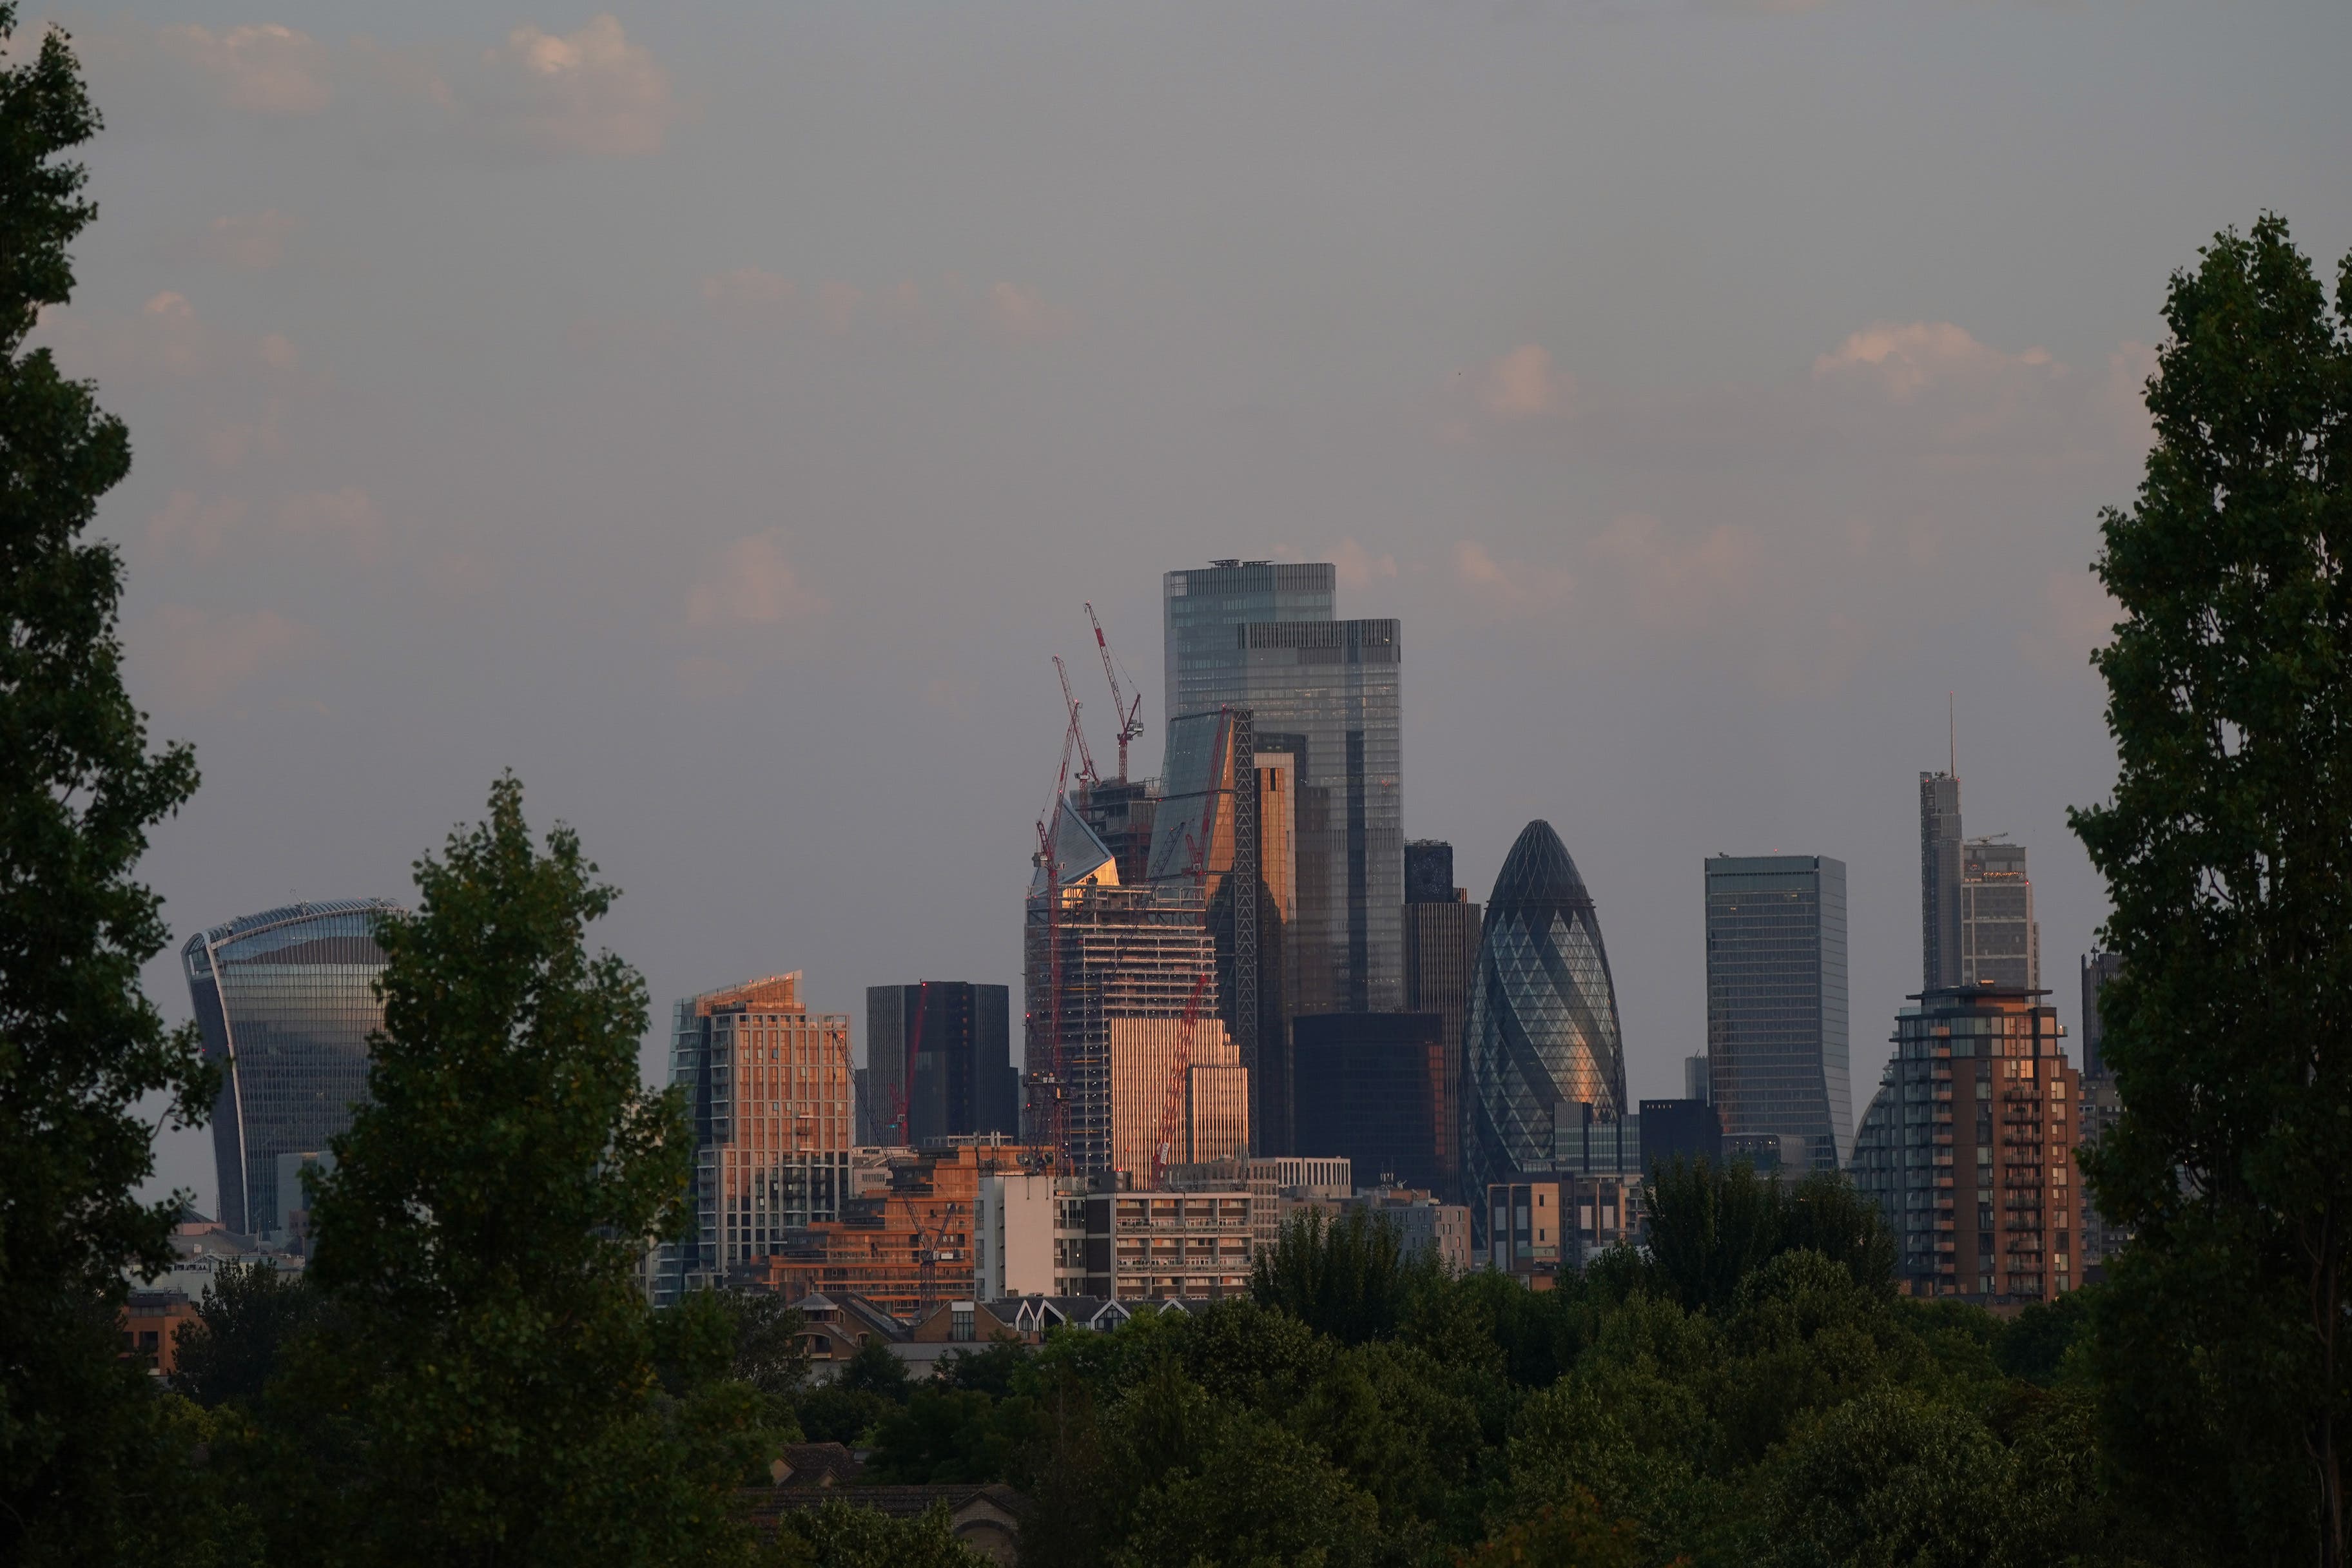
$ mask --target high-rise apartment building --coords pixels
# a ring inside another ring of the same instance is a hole
[[[1853,1132],[1849,1069],[1845,867],[1830,856],[1721,856],[1705,862],[1710,1095],[1727,1135],[1770,1134],[1798,1138],[1813,1169],[1842,1169],[1851,1151]]]
[[[1959,781],[1952,773],[1920,773],[1919,778],[1921,862],[1923,988],[1932,989],[1961,984],[1961,925],[1962,833],[1959,801]]]
[[[184,967],[206,1057],[222,1071],[213,1124],[221,1224],[233,1232],[278,1235],[288,1228],[280,1204],[282,1164],[291,1172],[318,1160],[333,1136],[350,1128],[352,1108],[367,1095],[370,1035],[383,1026],[383,1009],[373,988],[386,961],[375,937],[377,922],[399,907],[383,900],[298,904],[243,917],[196,934],[183,947]]]
[[[1592,1120],[1612,1124],[1633,1109],[1626,1095],[1622,1044],[1613,986],[1592,899],[1561,841],[1547,821],[1528,823],[1506,859],[1488,903],[1465,1030],[1463,1153],[1466,1190],[1475,1195],[1554,1164],[1559,1131]],[[1488,1244],[1484,1197],[1473,1210],[1478,1246]]]
[[[1482,905],[1467,900],[1466,890],[1454,885],[1452,845],[1435,841],[1418,841],[1406,845],[1407,902],[1404,910],[1405,1010],[1438,1016],[1444,1063],[1440,1092],[1437,1191],[1450,1198],[1461,1194],[1461,1109],[1459,1095],[1470,990],[1482,932]]]
[[[695,1216],[694,1236],[684,1244],[666,1244],[656,1262],[656,1301],[672,1301],[681,1291],[719,1283],[730,1270],[782,1250],[790,1230],[839,1218],[850,1188],[854,1085],[848,1015],[808,1013],[799,998],[800,976],[796,971],[682,999],[675,1004],[670,1080],[686,1092],[696,1150],[690,1201]]]
[[[1329,565],[1230,561],[1165,575],[1170,716],[1173,719],[1227,707],[1252,713],[1257,750],[1290,756],[1295,766],[1296,902],[1286,979],[1291,1013],[1392,1010],[1402,1004],[1402,837],[1401,824],[1398,622],[1393,620],[1332,620],[1333,570]]]
[[[935,1138],[991,1133],[1018,1136],[1020,1092],[1009,1052],[1009,993],[1004,986],[937,981],[869,988],[866,992],[867,1114],[880,1111],[871,1129],[877,1142],[917,1146]]]
[[[1961,972],[1959,985],[1984,983],[2039,991],[2039,943],[2032,883],[2028,877],[2024,846],[1979,838],[1965,843],[1961,886]]]
[[[1118,883],[1115,858],[1072,810],[1061,807],[1054,821],[1055,866],[1039,865],[1025,904],[1024,956],[1029,1100],[1024,1114],[1025,1141],[1055,1149],[1065,1169],[1076,1174],[1148,1168],[1185,1019],[1192,1018],[1191,1064],[1179,1091],[1181,1122],[1212,1145],[1230,1137],[1235,1093],[1246,1118],[1245,1072],[1220,1017],[1215,945],[1201,894],[1184,881],[1130,887]]]
[[[1859,1134],[1852,1171],[1858,1187],[1879,1203],[1898,1244],[1897,1278],[1913,1295],[1955,1295],[1984,1301],[2047,1301],[2084,1282],[2080,1242],[2088,1220],[2073,1155],[2080,1135],[2081,1082],[2063,1056],[2055,1010],[2023,988],[1985,984],[1925,991],[1898,1016],[1894,1053]]]

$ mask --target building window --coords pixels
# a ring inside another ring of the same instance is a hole
[[[971,1305],[960,1304],[951,1308],[950,1338],[957,1342],[970,1342],[975,1339],[974,1311]]]

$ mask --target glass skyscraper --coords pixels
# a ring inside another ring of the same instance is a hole
[[[381,899],[297,904],[250,915],[204,931],[184,944],[183,958],[205,1053],[222,1070],[222,1085],[213,1115],[221,1221],[229,1230],[254,1235],[287,1228],[279,1200],[281,1155],[295,1163],[326,1151],[330,1138],[350,1128],[353,1105],[366,1097],[370,1036],[382,1026],[383,1009],[373,988],[386,961],[374,936],[378,920],[399,907]]]
[[[1164,581],[1170,719],[1226,706],[1251,712],[1257,754],[1289,756],[1295,766],[1294,855],[1296,899],[1286,954],[1291,1014],[1394,1010],[1402,1005],[1403,845],[1401,810],[1398,622],[1331,619],[1335,572],[1330,564],[1221,561],[1205,570],[1170,571]]]
[[[1507,858],[1488,903],[1465,1028],[1463,1152],[1465,1185],[1483,1246],[1486,1187],[1554,1165],[1560,1134],[1619,1121],[1629,1110],[1618,1009],[1594,904],[1565,847],[1547,821],[1528,823]]]
[[[1767,1133],[1801,1139],[1812,1169],[1840,1169],[1852,1153],[1853,1134],[1849,1067],[1845,867],[1831,856],[1717,857],[1705,862],[1708,1049],[1711,1092],[1727,1137]]]

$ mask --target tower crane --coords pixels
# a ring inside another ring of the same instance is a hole
[[[1045,898],[1045,943],[1046,953],[1046,982],[1042,1025],[1035,1011],[1031,1014],[1030,1060],[1044,1061],[1044,1071],[1031,1071],[1032,1091],[1039,1092],[1049,1157],[1071,1166],[1067,1146],[1067,1104],[1061,1038],[1062,954],[1059,945],[1060,868],[1055,825],[1066,802],[1070,760],[1075,745],[1083,753],[1076,702],[1068,702],[1068,716],[1052,805],[1035,824],[1039,845],[1036,862],[1043,873]],[[1063,681],[1066,698],[1068,693],[1066,674]]]
[[[1150,1186],[1154,1190],[1164,1188],[1188,1086],[1190,1060],[1202,1001],[1213,972],[1213,945],[1209,967],[1198,972],[1182,1013],[1175,1050],[1164,1090],[1158,1139],[1153,1149]],[[1205,846],[1187,829],[1186,839],[1191,850],[1187,871],[1202,901],[1203,930],[1207,930]]]
[[[1104,669],[1111,689],[1118,728],[1118,779],[1123,782],[1129,778],[1129,749],[1130,741],[1142,734],[1139,711],[1142,695],[1139,689],[1130,702],[1124,692],[1100,622],[1088,601],[1085,607],[1095,634]]]
[[[1080,704],[1074,695],[1062,659],[1055,654],[1053,659],[1067,709],[1069,725],[1068,738],[1075,741],[1081,764],[1078,779],[1081,785],[1090,788],[1099,782],[1099,776],[1084,738],[1080,720]]]
[[[919,987],[916,1018],[908,1040],[902,1073],[893,1091],[893,1112],[901,1144],[912,1145],[910,1113],[911,1088],[921,1040],[927,1007],[928,981],[920,981]]]

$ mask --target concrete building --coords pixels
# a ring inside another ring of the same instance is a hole
[[[917,1146],[940,1137],[993,1133],[1018,1138],[1020,1092],[1017,1071],[1010,1062],[1009,988],[999,985],[929,981],[912,985],[869,987],[866,991],[866,1067],[864,1071],[871,1135],[865,1142]]]
[[[1813,1169],[1843,1168],[1852,1149],[1853,1129],[1849,1066],[1845,866],[1833,857],[1812,855],[1717,856],[1704,862],[1710,1097],[1728,1134],[1779,1134],[1801,1139]]]
[[[1445,1184],[1446,1117],[1456,1103],[1448,1087],[1443,1018],[1431,1012],[1308,1014],[1293,1020],[1295,1072],[1298,1093],[1297,1130],[1300,1146],[1348,1158],[1355,1170],[1386,1184],[1436,1190]]]
[[[1958,780],[1953,773],[1922,773],[1918,776],[1920,813],[1923,989],[1936,989],[1962,984],[1960,884],[1963,877],[1963,845]]]
[[[2073,1155],[2081,1134],[2082,1086],[2063,1054],[2055,1010],[2026,988],[1985,985],[1927,991],[1898,1016],[1893,1057],[1858,1137],[1852,1174],[1859,1188],[1878,1202],[1898,1243],[1897,1278],[1911,1295],[1957,1295],[1988,1304],[2051,1300],[2083,1282],[2084,1202]]]
[[[1470,1215],[1467,1206],[1447,1203],[1429,1190],[1404,1187],[1363,1188],[1340,1204],[1341,1215],[1363,1209],[1397,1230],[1403,1257],[1413,1260],[1432,1258],[1451,1275],[1467,1272],[1473,1265]]]
[[[1439,1092],[1438,1190],[1458,1197],[1462,1176],[1461,1133],[1463,1118],[1460,1092],[1469,1000],[1482,931],[1482,904],[1467,900],[1467,889],[1453,886],[1453,846],[1438,841],[1415,841],[1406,845],[1407,902],[1404,911],[1405,1011],[1438,1015],[1443,1061]]]
[[[1965,843],[1961,888],[1961,986],[1984,984],[2040,990],[2038,925],[2024,846],[1979,838]]]
[[[1569,1236],[1566,1202],[1572,1190],[1570,1184],[1557,1177],[1531,1176],[1525,1180],[1491,1183],[1485,1189],[1486,1246],[1484,1252],[1488,1268],[1518,1277],[1532,1289],[1551,1290],[1564,1267],[1572,1268],[1576,1260],[1574,1238]]]
[[[1715,1108],[1704,1099],[1645,1100],[1640,1103],[1641,1163],[1645,1175],[1664,1164],[1706,1162],[1717,1168],[1723,1165],[1723,1130]]]
[[[718,1284],[733,1270],[781,1250],[798,1228],[839,1218],[848,1196],[854,1119],[850,1019],[844,1014],[811,1014],[801,1002],[798,971],[681,999],[674,1007],[670,1082],[685,1091],[696,1148],[691,1194],[695,1235],[684,1244],[666,1244],[656,1258],[654,1293],[656,1302],[674,1301],[683,1291]]]

